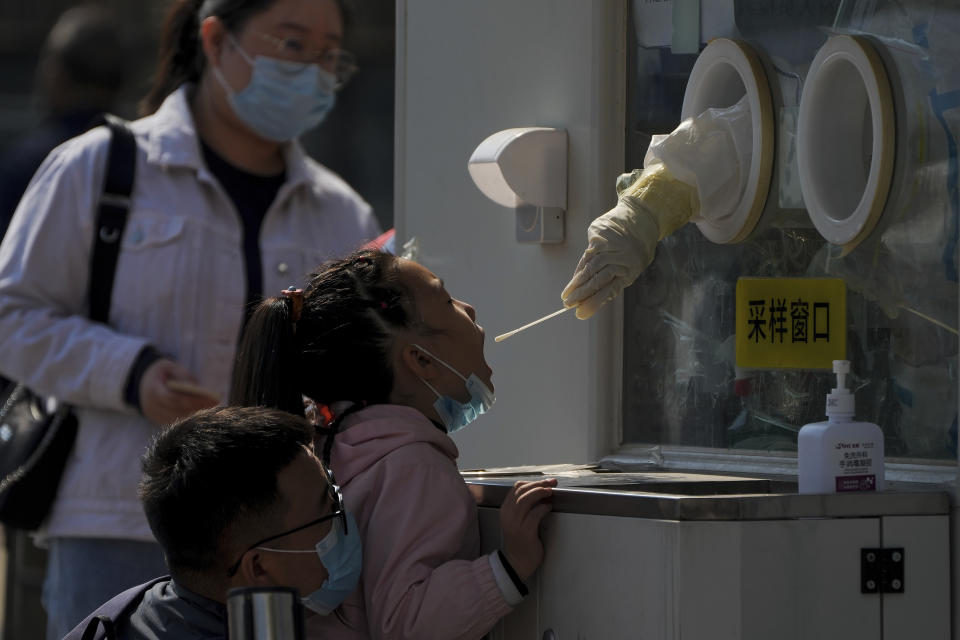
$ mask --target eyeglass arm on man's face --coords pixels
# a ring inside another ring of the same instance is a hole
[[[233,577],[236,573],[242,561],[243,556],[248,552],[254,549],[259,548],[264,544],[332,519],[340,516],[345,536],[346,534],[346,519],[344,510],[341,508],[335,511],[297,527],[263,539],[251,545],[243,552],[235,563],[228,568],[227,573],[227,577]],[[275,549],[265,549],[271,551],[283,551]]]
[[[343,504],[342,493],[338,485],[333,482],[333,475],[331,470],[325,467],[324,471],[330,481],[330,493],[332,505],[332,511],[328,514],[289,530],[264,538],[249,546],[240,556],[236,562],[227,569],[227,577],[233,577],[238,570],[244,555],[248,552],[264,544],[329,520],[339,516],[344,535],[349,535],[346,514]]]

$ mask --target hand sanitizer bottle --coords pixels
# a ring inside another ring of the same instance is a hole
[[[845,360],[834,360],[832,369],[837,376],[837,386],[827,395],[826,404],[827,421],[805,425],[799,432],[798,443],[799,494],[861,491],[882,491],[884,487],[884,437],[882,431],[876,424],[854,421],[855,405],[854,395],[846,388],[846,376],[850,370],[850,362]]]

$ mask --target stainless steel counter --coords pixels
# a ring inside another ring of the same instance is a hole
[[[557,477],[559,486],[554,490],[553,510],[557,512],[672,520],[703,520],[726,521],[840,517],[871,517],[897,515],[936,515],[949,513],[949,493],[935,490],[870,492],[821,495],[798,495],[795,482],[769,478],[655,471],[641,473],[610,472],[587,466],[565,468],[546,467],[539,471],[520,469],[509,471],[466,471],[462,474],[481,506],[498,507],[515,481]]]

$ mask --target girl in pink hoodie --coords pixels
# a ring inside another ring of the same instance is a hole
[[[543,548],[538,533],[555,480],[516,484],[500,509],[503,549],[480,557],[477,507],[456,467],[458,449],[449,435],[489,409],[493,402],[492,372],[483,355],[484,333],[470,304],[451,298],[440,279],[419,264],[385,253],[366,249],[319,267],[302,293],[294,290],[261,303],[246,326],[236,367],[231,401],[236,404],[273,406],[303,415],[305,398],[333,408],[338,415],[327,428],[321,428],[324,457],[329,460],[362,533],[364,565],[360,586],[347,599],[337,615],[308,620],[308,634],[319,638],[480,639],[526,595],[525,582],[542,562]]]

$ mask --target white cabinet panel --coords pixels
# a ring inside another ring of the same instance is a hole
[[[884,595],[883,614],[884,640],[947,640],[950,636],[949,515],[938,516],[882,517],[882,539],[884,548],[904,548],[904,593]]]
[[[860,595],[860,548],[879,546],[879,518],[859,518],[730,522],[678,522],[672,584],[673,602],[671,609],[676,612],[675,633],[665,637],[687,640],[833,640],[874,640],[880,637],[880,597]]]
[[[736,523],[720,522],[676,523],[679,528],[679,549],[675,554],[675,570],[677,577],[672,591],[676,600],[675,608],[681,619],[678,633],[668,636],[672,638],[709,638],[717,640],[732,640],[741,638],[740,593],[741,569],[740,527]]]
[[[883,517],[852,518],[818,518],[765,521],[674,521],[552,512],[544,521],[545,561],[531,585],[531,596],[493,631],[495,640],[554,638],[558,640],[645,638],[660,640],[864,640],[947,639],[949,626],[948,516]],[[906,559],[906,594],[862,594],[860,590],[860,549],[882,547],[904,547]],[[498,511],[484,507],[481,511],[484,549],[500,547]]]
[[[676,638],[675,617],[671,609],[673,601],[670,586],[674,561],[672,552],[677,548],[675,523],[625,518],[556,513],[547,517],[543,532],[548,560],[539,572],[539,639],[550,629],[558,640],[604,639],[628,637]]]
[[[880,596],[860,594],[860,549],[880,546],[879,518],[852,518],[769,521],[737,523],[742,527],[740,543],[741,571],[740,600],[743,637],[753,639],[778,638],[802,640],[875,640],[881,637]]]

